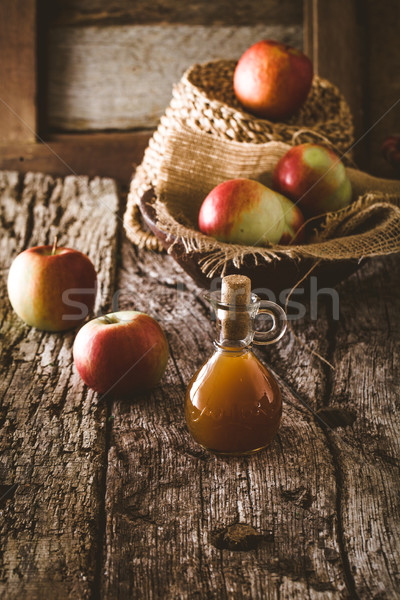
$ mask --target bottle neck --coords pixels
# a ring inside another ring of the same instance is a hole
[[[243,346],[222,345],[215,339],[213,343],[216,350],[215,353],[230,357],[234,357],[234,358],[243,356],[251,352],[251,345]]]
[[[224,310],[218,309],[216,312],[216,337],[214,343],[217,348],[229,351],[234,351],[248,350],[252,344],[254,333],[252,323],[252,319],[247,309],[241,309]]]

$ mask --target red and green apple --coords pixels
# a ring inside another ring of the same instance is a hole
[[[13,261],[8,276],[8,293],[11,304],[16,313],[29,325],[45,331],[61,331],[73,328],[82,323],[93,308],[95,302],[97,277],[95,269],[89,258],[84,254],[74,249],[59,247],[55,245],[38,246],[30,248],[20,253]]]
[[[165,371],[169,355],[168,343],[161,327],[155,319],[142,312],[128,310],[115,312],[91,320],[80,329],[74,341],[73,352],[74,362],[80,376],[89,387],[102,394],[108,393],[124,395],[149,390],[158,384]]]
[[[198,221],[200,231],[221,241],[249,245],[264,245],[270,243],[287,243],[297,229],[303,222],[301,212],[289,200],[255,180],[244,178],[238,178],[225,181],[216,186],[205,198],[200,209]]]

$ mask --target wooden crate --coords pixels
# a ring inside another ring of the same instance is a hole
[[[354,154],[360,167],[383,175],[394,176],[379,154],[380,141],[397,128],[399,111],[392,107],[399,95],[397,78],[387,74],[399,71],[400,51],[396,42],[395,24],[400,10],[398,3],[390,0],[380,9],[370,0],[362,6],[356,1],[323,2],[319,0],[258,1],[210,3],[206,0],[190,2],[167,0],[161,3],[132,2],[117,0],[106,3],[99,0],[62,0],[56,3],[45,0],[5,0],[0,7],[0,79],[3,83],[0,106],[0,168],[43,171],[56,175],[72,173],[111,176],[127,184],[135,165],[140,162],[151,133],[170,98],[172,84],[189,64],[222,56],[239,56],[248,45],[261,37],[274,37],[299,46],[303,38],[305,51],[312,58],[316,72],[339,86],[350,105],[355,118],[357,143]],[[368,61],[367,50],[374,49]]]

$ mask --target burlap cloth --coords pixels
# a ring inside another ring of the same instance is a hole
[[[393,253],[400,251],[400,182],[379,180],[351,168],[347,168],[353,187],[353,203],[344,210],[326,215],[310,243],[300,245],[257,247],[223,243],[199,233],[197,222],[200,206],[208,192],[219,183],[227,179],[242,177],[256,179],[267,185],[271,185],[271,175],[276,162],[294,144],[310,140],[322,141],[339,152],[345,163],[353,134],[350,111],[335,87],[322,80],[314,81],[311,96],[307,101],[302,113],[292,118],[292,122],[274,124],[245,115],[245,124],[232,96],[231,74],[234,63],[227,61],[219,61],[225,69],[225,76],[219,79],[222,90],[207,81],[207,65],[194,65],[175,88],[173,99],[150,143],[132,181],[124,223],[128,237],[136,244],[151,249],[159,249],[160,243],[150,233],[143,231],[139,218],[138,202],[146,189],[154,186],[157,199],[155,203],[157,226],[169,235],[172,242],[182,242],[187,252],[198,252],[202,254],[201,269],[209,278],[224,270],[229,261],[239,268],[245,257],[251,255],[256,262],[278,260],[284,256],[296,260],[306,257],[331,261],[363,258]],[[214,74],[215,63],[209,63]]]

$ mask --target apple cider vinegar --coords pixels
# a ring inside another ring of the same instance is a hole
[[[269,445],[279,428],[282,410],[281,394],[277,383],[251,351],[236,352],[219,350],[211,358],[196,374],[190,383],[187,391],[186,408],[186,419],[190,433],[201,445],[215,452],[234,453],[254,452]]]
[[[269,344],[281,338],[286,328],[285,312],[273,302],[263,302],[250,293],[250,280],[243,276],[234,275],[223,278],[221,301],[211,294],[207,297],[216,310],[217,318],[217,338],[214,343],[216,350],[212,356],[196,373],[189,384],[186,394],[185,415],[189,431],[198,443],[212,452],[229,455],[249,454],[267,447],[273,439],[279,428],[282,411],[282,403],[280,389],[274,377],[251,351],[251,342]],[[268,332],[253,332],[254,317],[263,312],[272,318],[273,326]],[[283,320],[279,326],[278,319]]]

